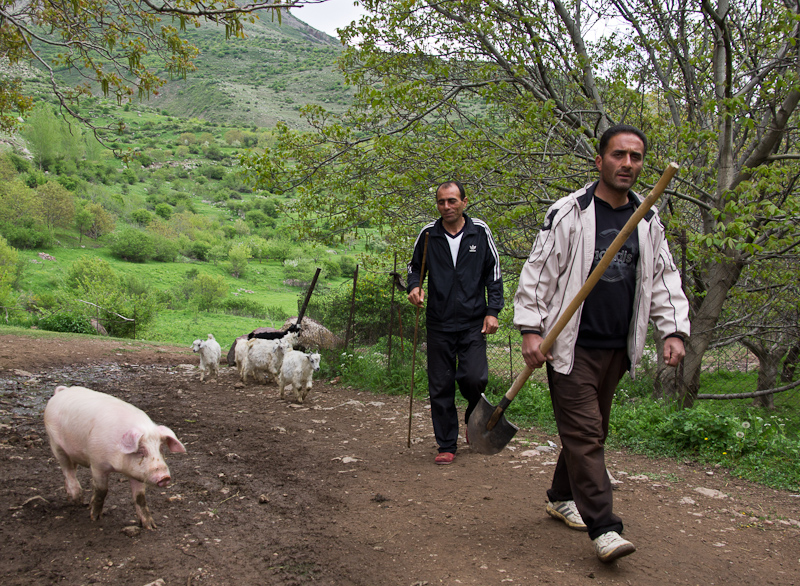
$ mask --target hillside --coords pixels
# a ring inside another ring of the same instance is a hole
[[[188,74],[186,79],[173,79],[145,104],[166,114],[182,118],[196,118],[228,126],[269,128],[282,120],[296,129],[304,124],[298,110],[303,104],[318,103],[333,111],[342,111],[349,104],[351,93],[334,63],[342,48],[338,40],[300,21],[289,12],[284,12],[280,25],[270,11],[260,11],[257,22],[245,24],[246,39],[226,38],[224,26],[209,24],[185,32],[184,38],[201,50],[196,62],[197,70]],[[43,96],[51,95],[42,76],[37,79],[32,75],[26,80]],[[80,81],[75,72],[57,71],[65,84],[74,85]]]
[[[200,49],[201,54],[196,63],[199,69],[184,80],[174,81],[166,86],[159,96],[151,100],[152,105],[167,111],[172,116],[195,117],[229,125],[270,127],[280,120],[296,128],[302,124],[298,109],[306,103],[319,103],[331,110],[343,110],[349,102],[350,93],[334,63],[341,49],[338,40],[309,26],[286,12],[280,25],[268,14],[262,14],[258,21],[246,27],[247,39],[225,39],[224,27],[207,27],[187,32],[186,38]]]

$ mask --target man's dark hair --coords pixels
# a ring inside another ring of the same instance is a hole
[[[625,124],[618,124],[607,129],[602,135],[598,144],[597,149],[599,155],[603,156],[611,139],[618,134],[633,134],[642,140],[644,147],[643,157],[647,152],[648,144],[647,139],[643,132],[637,128],[633,126]]]
[[[459,190],[461,200],[465,199],[465,190],[462,184],[458,181],[454,180],[450,180],[442,183],[438,186],[435,192],[437,196],[440,189],[444,187],[456,186]]]

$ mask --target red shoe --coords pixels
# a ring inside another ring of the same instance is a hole
[[[438,465],[447,465],[451,464],[454,460],[456,454],[449,452],[440,452],[435,458],[435,463]]]

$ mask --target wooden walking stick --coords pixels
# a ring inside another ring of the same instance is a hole
[[[415,373],[415,361],[417,350],[417,344],[420,309],[418,305],[416,308],[416,319],[412,352],[411,383],[409,397],[409,409],[408,432],[407,447],[411,448],[411,432],[413,408],[414,375]],[[426,233],[423,251],[423,256],[421,265],[419,289],[422,293],[422,286],[424,279],[429,233]]]

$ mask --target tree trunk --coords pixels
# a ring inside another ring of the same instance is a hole
[[[713,338],[714,330],[724,303],[730,290],[737,281],[741,272],[741,265],[731,260],[725,263],[719,262],[709,269],[709,279],[707,292],[698,308],[692,322],[692,330],[690,338],[686,342],[686,355],[683,365],[683,380],[673,379],[675,385],[681,384],[683,388],[674,388],[669,392],[679,399],[680,404],[684,407],[688,408],[692,407],[699,391],[699,383],[703,357]]]
[[[784,361],[781,377],[781,382],[790,382],[793,380],[798,361],[800,357],[800,344],[795,344],[789,351]]]

